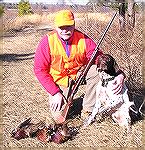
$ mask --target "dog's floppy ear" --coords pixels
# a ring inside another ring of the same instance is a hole
[[[119,69],[119,67],[115,59],[115,57],[114,59],[111,55],[112,64],[113,62],[112,67],[112,72],[115,72],[112,74],[117,75],[117,73]]]
[[[116,66],[117,68],[118,66],[115,59],[112,57],[113,59],[113,63],[114,61],[113,66],[116,70]]]
[[[113,57],[114,61],[114,62],[113,66],[115,70],[116,73],[118,69],[119,71],[119,67],[115,59]]]

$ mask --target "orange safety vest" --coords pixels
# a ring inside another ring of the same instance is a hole
[[[76,78],[77,73],[81,66],[82,66],[87,63],[85,49],[86,49],[86,45],[84,36],[85,35],[80,32],[76,30],[74,32],[71,48],[70,52],[70,56],[68,57],[64,48],[56,32],[49,33],[48,36],[49,45],[50,49],[51,57],[50,74],[51,74],[55,82],[59,85],[66,87],[68,87],[68,84],[69,78],[75,80]]]

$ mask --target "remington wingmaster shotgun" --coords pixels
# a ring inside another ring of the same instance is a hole
[[[73,98],[77,91],[79,86],[84,80],[85,77],[88,72],[88,71],[94,62],[97,55],[97,53],[99,49],[99,47],[103,40],[113,21],[117,14],[117,11],[113,16],[112,18],[106,27],[94,51],[91,57],[91,58],[83,71],[77,78],[74,82],[74,83],[70,85],[68,94],[69,94],[66,99],[67,103],[64,108],[61,112],[59,116],[56,117],[58,118],[55,118],[56,123],[61,123],[65,122],[69,109],[73,102]]]

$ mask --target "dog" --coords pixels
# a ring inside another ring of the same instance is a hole
[[[112,118],[115,122],[119,124],[119,126],[124,126],[128,128],[126,129],[129,129],[130,121],[131,123],[131,118],[129,114],[129,110],[130,106],[134,105],[134,103],[129,101],[128,90],[124,82],[123,84],[123,88],[120,94],[114,94],[112,90],[111,89],[112,83],[114,79],[117,74],[116,69],[117,71],[117,64],[115,60],[111,55],[107,54],[103,54],[98,57],[97,70],[99,74],[100,79],[96,87],[96,102],[92,112],[90,116],[84,121],[84,125],[87,126],[96,120],[95,119],[96,115],[106,113],[112,116]]]

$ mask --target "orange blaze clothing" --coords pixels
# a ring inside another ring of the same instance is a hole
[[[75,79],[78,71],[80,67],[86,65],[90,59],[94,50],[96,47],[96,43],[86,35],[75,29],[74,33],[70,39],[66,41],[62,40],[59,36],[55,30],[49,34],[48,34],[44,36],[43,37],[39,43],[35,53],[34,64],[34,71],[37,78],[42,85],[46,90],[46,91],[52,95],[53,95],[60,91],[59,85],[68,86],[68,79],[70,78]],[[103,52],[99,50],[96,57],[96,61],[99,55]],[[67,57],[68,52],[68,49],[70,53]]]
[[[75,81],[77,73],[81,66],[85,65],[87,61],[86,56],[86,45],[84,36],[85,35],[78,31],[75,31],[73,37],[72,43],[70,51],[70,56],[68,57],[65,50],[63,46],[60,38],[58,38],[58,36],[56,32],[53,32],[48,35],[49,46],[50,48],[51,58],[50,73],[56,83],[59,85],[67,87],[68,85],[68,79],[71,78]]]

